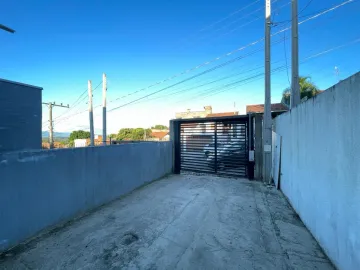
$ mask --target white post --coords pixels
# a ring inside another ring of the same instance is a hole
[[[89,111],[90,129],[90,145],[93,146],[94,146],[94,134],[93,117],[93,108],[92,91],[92,84],[90,79],[88,82],[88,86],[89,104]]]
[[[271,22],[271,0],[265,0],[265,6],[266,4],[265,13],[266,17],[265,24],[265,100],[264,109],[263,132],[263,164],[264,168],[263,173],[265,182],[270,183],[271,181],[271,172],[272,164],[271,160],[272,130],[271,103],[271,77],[270,54],[271,50],[270,50],[271,38],[270,34]]]
[[[49,106],[49,149],[53,149],[54,147],[53,130],[53,122],[52,118],[53,120],[52,113],[53,103],[50,102],[48,106]]]
[[[290,100],[290,108],[294,108],[296,106],[300,103],[300,96],[299,73],[299,62],[298,39],[298,0],[292,0],[292,82]]]
[[[106,120],[106,100],[107,84],[106,75],[107,74],[103,73],[103,145],[106,145],[107,141],[106,143],[107,132],[106,127],[107,127]]]

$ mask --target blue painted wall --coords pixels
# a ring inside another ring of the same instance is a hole
[[[0,79],[0,153],[2,152],[32,149],[41,149],[42,107],[42,88],[27,85],[8,81]]]
[[[172,172],[172,147],[171,142],[147,142],[142,143],[118,145],[102,147],[91,147],[68,149],[43,150],[27,152],[14,152],[0,155],[0,251],[3,251],[34,235],[45,228],[70,219],[78,215],[117,198],[144,184],[160,178]]]

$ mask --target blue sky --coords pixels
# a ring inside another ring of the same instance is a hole
[[[43,87],[43,101],[54,101],[72,104],[87,87],[87,80],[92,80],[94,86],[101,82],[103,71],[108,75],[108,99],[112,100],[150,85],[227,53],[262,38],[264,34],[264,1],[248,0],[146,1],[123,0],[119,1],[68,1],[20,0],[3,2],[0,13],[1,23],[15,29],[15,35],[0,31],[1,56],[0,77]],[[212,105],[215,112],[228,111],[237,110],[244,114],[246,104],[263,103],[263,77],[254,77],[263,71],[263,41],[220,59],[199,69],[122,99],[109,103],[109,109],[122,105],[237,57],[244,56],[240,60],[147,98],[137,103],[123,107],[108,114],[108,130],[115,133],[120,127],[150,126],[156,124],[167,124],[176,112],[188,109],[199,110],[205,105]],[[360,23],[360,0],[355,0],[335,10],[299,26],[300,50],[300,61],[311,55],[342,45],[360,38],[358,27]],[[300,75],[310,75],[313,81],[323,90],[337,82],[334,70],[336,65],[339,69],[339,77],[343,79],[358,71],[360,66],[359,42],[320,56],[300,65]],[[87,109],[85,100],[70,110],[56,108],[54,112],[56,132],[88,128],[88,113],[73,115]],[[272,3],[273,34],[289,25],[291,7],[290,0],[277,0]],[[273,37],[272,56],[273,68],[285,65],[285,51],[290,65],[290,40],[276,42],[285,37],[290,37],[290,30]],[[299,0],[299,11],[306,7],[300,15],[300,21],[347,0],[311,0]],[[289,84],[286,70],[272,73],[272,102],[280,102],[281,93]],[[101,110],[95,110],[95,132],[101,133]],[[94,91],[94,105],[101,104],[101,89]],[[237,81],[251,79],[227,88],[221,86]],[[43,106],[43,122],[47,121],[47,108]],[[209,83],[218,79],[222,81]]]

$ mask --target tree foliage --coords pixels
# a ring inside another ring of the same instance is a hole
[[[312,82],[310,77],[307,76],[305,77],[300,76],[299,80],[300,88],[300,98],[302,99],[306,97],[309,98],[311,98],[315,96],[320,92],[317,86]],[[290,96],[291,90],[290,88],[286,88],[283,92],[282,97],[282,103],[286,104],[286,105],[290,106]]]
[[[90,138],[90,132],[81,130],[77,130],[79,131],[75,131],[71,132],[70,136],[69,137],[69,143],[72,147],[74,144],[74,140],[77,139],[86,139]]]
[[[156,126],[152,126],[151,129],[164,130],[168,130],[168,127],[164,125],[154,125]]]
[[[116,137],[117,140],[132,140],[136,141],[143,140],[147,138],[151,138],[151,129],[135,128],[122,128],[124,129],[120,129]]]

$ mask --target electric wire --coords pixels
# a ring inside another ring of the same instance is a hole
[[[168,81],[177,77],[195,70],[199,68],[214,62],[222,58],[233,54],[237,52],[261,42],[264,38],[255,41],[244,46],[234,50],[228,53],[203,63],[199,65],[167,78],[167,79],[158,82],[149,86],[115,99],[109,102],[110,103],[137,93],[143,91],[160,84],[166,81]],[[164,91],[172,87],[180,84],[202,75],[212,71],[207,70],[196,75],[164,88],[134,100],[111,109],[109,112],[113,111],[131,104],[135,103],[135,102],[153,95],[159,92]],[[356,0],[348,0],[330,8],[322,11],[300,22],[299,21],[299,25],[316,18],[329,12],[337,9],[345,5],[355,1]],[[287,27],[271,35],[273,36],[279,34],[291,29],[291,27]],[[236,57],[238,58],[233,59],[215,67],[216,70],[219,66],[223,66],[235,61],[240,57]],[[65,120],[75,115],[72,115],[63,120]],[[100,104],[94,108],[102,106]],[[85,111],[79,113],[87,112]]]
[[[180,84],[189,80],[207,73],[211,71],[206,71],[174,84],[151,93],[144,96],[128,102],[126,103],[111,109],[109,112],[113,111],[131,104],[139,100],[146,98],[155,94],[166,90],[172,87]],[[183,74],[208,64],[213,62],[219,60],[221,57],[230,55],[236,52],[255,45],[264,40],[264,38],[255,41],[237,49],[229,53],[225,54],[220,57],[215,58],[196,67],[188,70],[189,71],[184,73],[180,73],[178,74]],[[318,18],[318,17],[343,6],[350,3],[354,1],[355,0],[349,0],[342,3],[332,7],[308,18],[298,23],[300,25],[311,20]],[[272,37],[279,34],[291,29],[291,27],[287,27],[283,29],[282,29],[271,35]],[[129,94],[123,97],[126,97],[144,90],[149,88],[144,88],[142,89],[137,91]],[[223,64],[219,65],[214,68],[218,68],[219,66],[223,66]],[[168,77],[171,78],[176,77],[179,75],[175,75],[172,77]],[[229,61],[234,63],[234,59]],[[122,97],[116,99],[114,101],[121,99]],[[238,59],[238,57],[236,58],[235,59]]]

